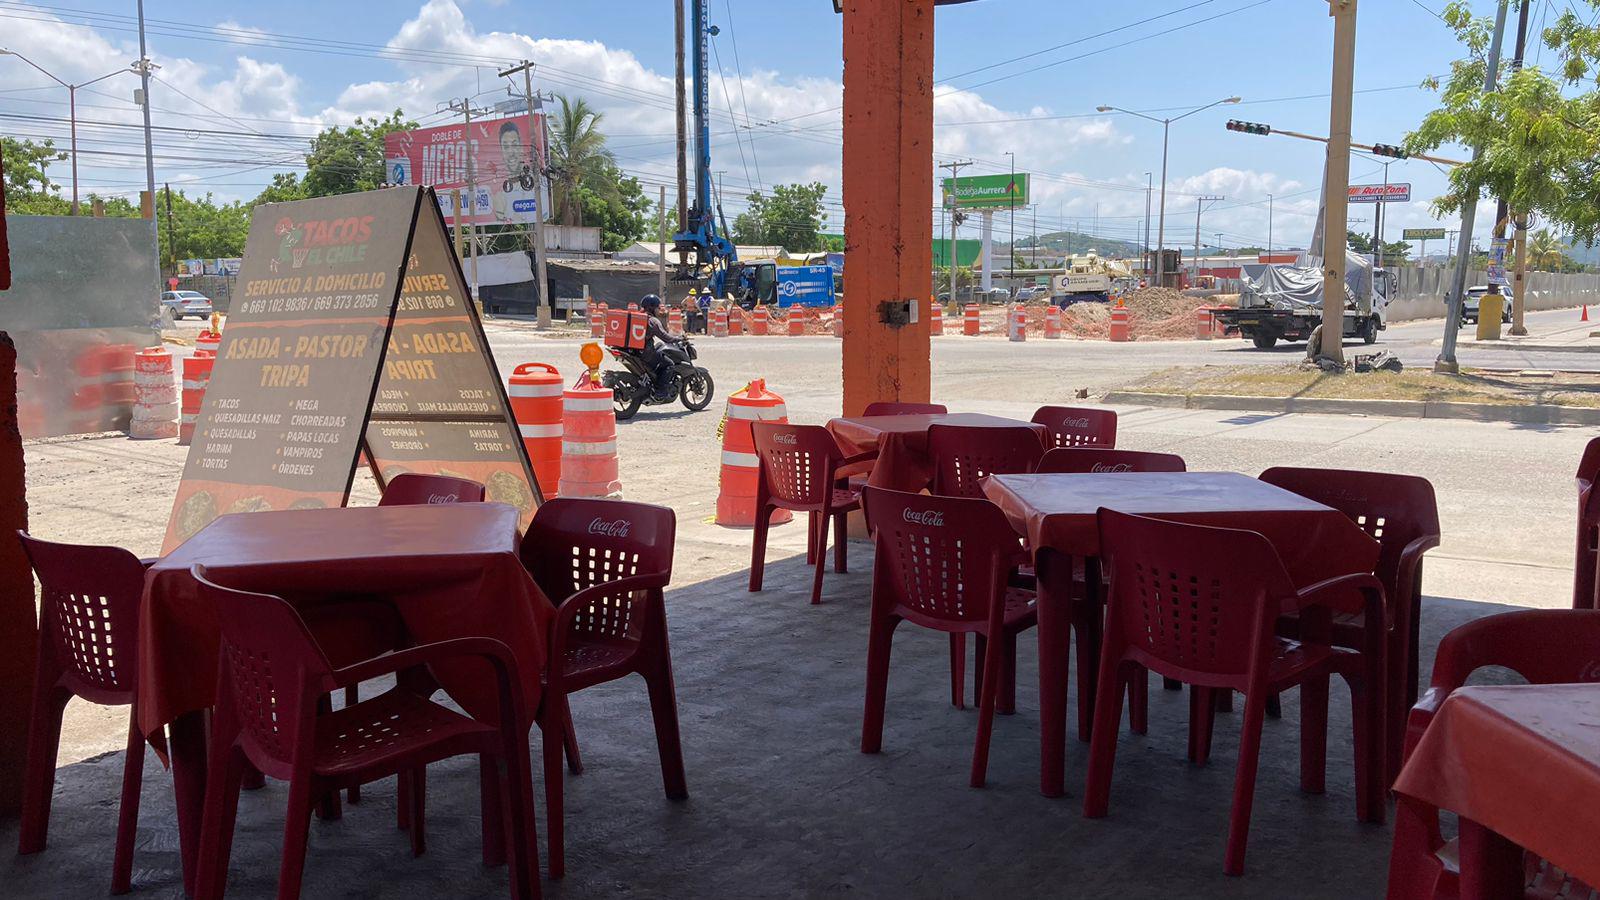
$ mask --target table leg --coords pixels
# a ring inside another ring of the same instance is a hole
[[[178,829],[180,858],[185,892],[193,896],[207,776],[207,754],[204,711],[192,711],[179,716],[167,726],[167,737],[174,788],[174,799]]]
[[[1459,821],[1460,853],[1460,900],[1520,900],[1524,893],[1522,851],[1516,845],[1488,828],[1462,816]]]
[[[1078,635],[1077,673],[1079,685],[1078,740],[1088,742],[1093,725],[1094,705],[1098,692],[1098,679],[1100,667],[1100,652],[1103,636],[1103,609],[1100,559],[1088,556],[1084,561],[1084,595],[1075,600],[1073,623]]]
[[[1071,559],[1043,549],[1036,560],[1038,582],[1037,621],[1040,692],[1041,762],[1041,793],[1050,798],[1064,795],[1064,781],[1068,672],[1070,649]]]

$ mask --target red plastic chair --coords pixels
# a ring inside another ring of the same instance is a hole
[[[835,529],[834,570],[839,573],[847,571],[846,515],[860,507],[860,488],[841,483],[835,474],[842,468],[874,459],[874,452],[846,458],[829,432],[822,426],[756,422],[752,426],[758,461],[756,508],[749,591],[761,591],[766,547],[773,510],[782,509],[808,513],[807,562],[815,564],[811,603],[820,604],[830,520]]]
[[[378,505],[386,506],[420,505],[483,502],[485,498],[485,488],[481,483],[467,479],[439,475],[408,472],[398,475],[387,483]]]
[[[495,866],[512,857],[511,894],[520,898],[539,896],[535,828],[525,723],[520,721],[521,688],[515,660],[505,643],[486,637],[462,638],[417,646],[344,667],[332,667],[293,608],[280,598],[228,589],[208,581],[202,565],[192,568],[202,598],[215,605],[221,632],[216,698],[212,721],[206,794],[195,895],[200,900],[224,894],[241,781],[248,765],[270,777],[290,782],[277,897],[299,897],[312,807],[317,798],[365,782],[419,770],[427,764],[459,755],[480,756],[484,863]],[[318,714],[319,698],[348,684],[464,656],[479,659],[499,687],[499,725],[482,722],[453,711],[405,687],[405,679],[384,694],[334,712]],[[411,791],[410,839],[414,855],[424,852],[424,796],[420,787]]]
[[[985,784],[989,743],[997,707],[1014,706],[1016,636],[1036,623],[1035,593],[1006,584],[1010,571],[1025,558],[1002,512],[987,500],[928,496],[869,487],[864,494],[868,518],[874,524],[875,558],[869,630],[866,695],[861,748],[865,754],[881,750],[891,647],[895,628],[902,621],[954,635],[976,634],[980,665],[976,673],[979,719],[970,778],[973,788]]]
[[[1056,406],[1042,406],[1034,414],[1031,421],[1046,426],[1049,433],[1047,441],[1051,447],[1074,447],[1085,446],[1107,448],[1115,448],[1118,416],[1113,410]]]
[[[1381,763],[1381,707],[1378,703],[1384,651],[1380,640],[1362,652],[1335,647],[1310,627],[1300,643],[1277,637],[1273,627],[1285,612],[1323,610],[1383,614],[1383,587],[1373,575],[1359,574],[1330,579],[1297,592],[1270,542],[1258,533],[1165,521],[1102,509],[1099,513],[1101,553],[1111,574],[1107,621],[1103,637],[1084,811],[1089,818],[1107,815],[1121,708],[1120,676],[1133,664],[1191,685],[1189,757],[1200,762],[1208,757],[1215,690],[1238,690],[1246,695],[1224,871],[1242,875],[1267,696],[1299,686],[1302,699],[1301,780],[1304,791],[1321,793],[1325,774],[1329,676],[1337,673],[1350,684],[1354,713],[1357,814],[1362,821],[1382,822],[1385,808],[1377,777]]]
[[[1405,735],[1404,755],[1408,760],[1449,694],[1465,684],[1476,671],[1489,667],[1507,668],[1531,684],[1600,683],[1600,610],[1522,610],[1486,616],[1453,629],[1439,644],[1429,687],[1411,710]],[[1397,809],[1388,896],[1393,900],[1456,897],[1459,893],[1456,847],[1442,836],[1438,812],[1403,800]],[[1562,874],[1531,854],[1526,854],[1528,875],[1560,886]],[[1574,885],[1565,893],[1539,893],[1543,897],[1586,897],[1590,886]]]
[[[139,806],[146,735],[139,731],[136,694],[139,617],[145,567],[131,553],[116,547],[74,545],[44,542],[19,531],[20,541],[42,586],[42,594],[32,710],[30,718],[18,852],[26,855],[45,849],[63,713],[68,700],[75,696],[100,705],[131,707],[112,873],[112,894],[130,891],[132,861]]]
[[[552,878],[564,875],[564,789],[561,765],[563,746],[574,775],[582,772],[567,695],[636,673],[646,681],[667,798],[679,801],[687,797],[663,594],[671,576],[675,539],[675,513],[668,507],[601,499],[560,498],[546,501],[538,510],[521,545],[521,558],[538,586],[558,606],[550,643],[550,658],[538,722],[542,731],[548,814],[549,869]]]
[[[945,497],[984,498],[980,479],[992,474],[1016,474],[1033,472],[1044,452],[1038,432],[1025,426],[1005,427],[982,427],[934,424],[928,428],[928,453],[936,466],[930,492]]]
[[[1573,609],[1596,609],[1596,570],[1597,558],[1600,554],[1600,517],[1586,510],[1585,506],[1594,490],[1593,486],[1600,477],[1600,438],[1594,438],[1585,446],[1576,475],[1579,482],[1587,482],[1591,493],[1585,494],[1580,486],[1577,520],[1577,546],[1575,560]]]
[[[1416,476],[1343,470],[1279,467],[1262,472],[1261,480],[1339,510],[1380,543],[1380,552],[1375,574],[1384,587],[1390,625],[1385,688],[1385,784],[1391,783],[1400,770],[1402,741],[1408,708],[1416,701],[1419,677],[1422,556],[1440,543],[1440,527],[1434,490],[1427,480]],[[1333,624],[1333,642],[1338,646],[1360,649],[1364,636],[1364,616],[1338,617]],[[1285,617],[1279,631],[1291,637],[1298,633],[1294,617]]]
[[[892,401],[877,401],[868,404],[861,415],[866,416],[921,415],[941,415],[949,413],[947,407],[941,404],[900,402]]]
[[[1051,448],[1044,453],[1035,471],[1039,473],[1075,474],[1153,472],[1170,473],[1187,471],[1184,459],[1176,454],[1081,446]]]

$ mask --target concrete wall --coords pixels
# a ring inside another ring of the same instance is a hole
[[[1401,268],[1392,270],[1396,291],[1388,306],[1388,321],[1397,322],[1427,318],[1443,318],[1445,308],[1445,295],[1452,269],[1436,267],[1424,268]],[[1536,310],[1574,307],[1585,304],[1600,304],[1600,275],[1529,272],[1527,276],[1526,304],[1528,309]],[[1468,272],[1467,286],[1485,284],[1486,276],[1482,270]]]

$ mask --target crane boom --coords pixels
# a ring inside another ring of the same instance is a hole
[[[717,204],[713,201],[710,146],[708,41],[719,31],[709,23],[707,0],[690,0],[692,13],[693,64],[693,119],[695,135],[694,202],[688,213],[686,229],[674,235],[674,248],[682,261],[675,276],[674,281],[704,281],[715,297],[724,296],[729,266],[737,263],[736,249],[726,236],[719,233],[717,221]]]

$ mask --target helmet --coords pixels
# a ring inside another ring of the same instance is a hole
[[[661,299],[658,295],[652,294],[647,294],[639,302],[640,308],[645,311],[653,312],[659,309],[662,303]]]

